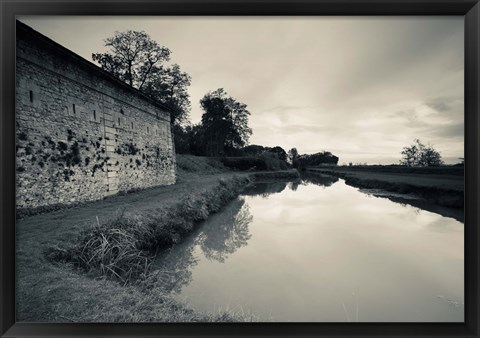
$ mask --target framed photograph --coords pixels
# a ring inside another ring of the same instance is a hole
[[[199,337],[396,336],[478,337],[478,286],[479,102],[480,6],[477,1],[264,1],[156,1],[138,3],[113,1],[2,2],[1,225],[1,337],[168,337]]]

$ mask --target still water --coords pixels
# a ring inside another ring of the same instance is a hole
[[[415,322],[464,322],[464,225],[454,219],[367,194],[335,178],[312,176],[297,182],[257,183],[196,229],[189,238],[158,258],[154,267],[166,276],[161,285],[173,290],[176,297],[187,302],[200,311],[214,313],[227,309],[246,314],[253,314],[259,321],[382,322]]]

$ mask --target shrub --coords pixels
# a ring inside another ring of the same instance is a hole
[[[257,157],[226,157],[221,159],[221,162],[227,167],[231,169],[240,170],[267,170],[267,165],[265,161]]]
[[[288,165],[283,161],[278,159],[274,154],[268,153],[263,153],[257,156],[241,157],[226,157],[221,159],[222,163],[227,167],[231,169],[244,171],[245,170],[265,171],[266,170],[284,170],[288,169]]]

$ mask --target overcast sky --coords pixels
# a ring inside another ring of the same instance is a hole
[[[249,143],[270,146],[278,145],[287,150],[295,146],[301,154],[327,150],[340,157],[339,163],[398,163],[401,149],[417,138],[432,145],[440,152],[447,163],[457,163],[459,157],[463,157],[464,87],[464,17],[275,17],[92,17],[39,16],[18,18],[23,22],[90,61],[92,53],[106,51],[103,40],[118,31],[130,30],[144,30],[156,41],[172,51],[171,62],[177,64],[193,78],[189,91],[192,103],[191,122],[198,123],[203,113],[198,102],[207,92],[223,87],[228,94],[247,105],[250,112],[250,127],[254,130]]]

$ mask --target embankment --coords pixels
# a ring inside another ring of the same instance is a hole
[[[72,208],[26,217],[17,221],[17,250],[16,254],[17,278],[16,298],[17,302],[16,321],[43,322],[134,322],[249,321],[254,318],[229,311],[221,311],[215,314],[199,313],[186,304],[176,301],[165,291],[149,287],[147,275],[151,260],[157,249],[164,249],[179,241],[199,222],[205,219],[239,194],[243,188],[255,179],[257,173],[243,172],[237,173],[228,171],[220,164],[207,158],[195,158],[186,156],[176,161],[179,163],[177,184],[117,195],[94,203],[88,203]],[[277,177],[294,176],[294,172],[270,173]],[[262,172],[263,177],[270,175]]]
[[[256,180],[277,180],[288,179],[286,180],[293,179],[297,179],[301,176],[300,175],[298,171],[294,169],[290,169],[292,170],[271,171],[267,172],[254,172],[248,175],[250,177]]]
[[[74,267],[97,276],[102,276],[119,281],[123,284],[130,283],[148,274],[151,262],[156,253],[182,240],[193,228],[195,224],[208,218],[209,215],[216,212],[234,198],[251,182],[251,178],[245,175],[218,178],[217,182],[205,188],[187,193],[176,203],[166,208],[162,204],[158,204],[156,208],[144,209],[141,213],[134,211],[122,212],[115,218],[104,223],[98,222],[81,234],[79,240],[75,241],[72,246],[64,248],[54,247],[47,250],[46,255],[48,259],[72,264]]]
[[[307,171],[323,173],[336,176],[345,180],[346,184],[365,189],[379,189],[400,194],[409,194],[443,207],[462,209],[464,205],[464,185],[463,176],[458,175],[457,171],[451,175],[429,173],[428,174],[412,172],[396,172],[380,172],[378,169],[371,172],[365,170],[348,170],[348,168],[338,167],[340,168],[308,168]]]
[[[264,179],[297,178],[299,174],[295,169],[287,171],[254,173],[220,177],[215,183],[201,189],[193,190],[183,195],[176,203],[166,207],[160,203],[140,212],[134,210],[127,212],[123,211],[116,217],[104,223],[98,222],[81,234],[79,239],[69,247],[51,247],[46,250],[46,257],[52,261],[59,261],[71,264],[76,268],[95,275],[117,280],[124,284],[130,283],[148,274],[150,265],[155,255],[159,252],[180,241],[191,232],[196,223],[206,220],[210,214],[215,213],[234,198],[238,196],[242,190],[256,179]]]

